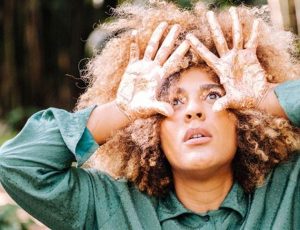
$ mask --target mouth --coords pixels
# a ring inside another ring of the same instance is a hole
[[[189,145],[191,145],[204,144],[208,142],[212,139],[212,135],[205,129],[201,128],[191,128],[186,131],[186,132],[183,139],[183,142]]]

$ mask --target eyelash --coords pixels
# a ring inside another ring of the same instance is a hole
[[[208,92],[208,94],[204,97],[205,101],[207,99],[213,100],[216,100],[222,97],[224,95],[218,91],[212,91]],[[218,98],[214,98],[212,99],[207,97],[211,96],[212,95],[217,95]]]
[[[216,90],[211,90],[213,91],[209,91],[206,95],[203,95],[203,100],[216,100],[222,97],[223,95],[224,97],[224,93],[222,92],[220,92]],[[174,106],[178,106],[180,104],[184,104],[185,102],[184,103],[184,98],[178,97],[176,97],[171,100],[171,105]],[[212,95],[216,95],[216,98],[208,98]]]
[[[173,106],[177,106],[178,105],[177,102],[180,102],[181,104],[185,104],[184,103],[181,98],[175,97],[177,98],[173,98],[171,101],[171,105]]]

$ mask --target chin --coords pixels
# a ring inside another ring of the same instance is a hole
[[[178,169],[185,171],[196,171],[199,173],[204,172],[202,173],[206,173],[208,172],[212,173],[217,170],[222,168],[226,165],[230,165],[232,160],[233,159],[222,159],[222,156],[218,155],[217,156],[215,152],[205,151],[189,151],[182,155],[186,157],[180,159],[177,163]]]
[[[216,164],[215,157],[212,153],[202,152],[196,151],[198,152],[190,152],[183,155],[187,156],[181,161],[182,165],[185,165],[185,168],[190,168],[197,169],[206,168]]]

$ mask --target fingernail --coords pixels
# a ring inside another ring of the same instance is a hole
[[[195,42],[196,40],[195,36],[192,34],[188,34],[186,35],[186,39],[187,39],[192,42]]]
[[[235,13],[236,9],[237,8],[233,6],[229,8],[229,12],[231,13]]]
[[[212,11],[208,11],[206,14],[207,17],[214,17],[214,12]]]
[[[180,28],[182,27],[178,24],[176,24],[172,26],[172,29],[177,31],[178,30],[182,29]]]
[[[165,21],[162,22],[158,25],[163,28],[167,27],[168,25],[169,24]]]

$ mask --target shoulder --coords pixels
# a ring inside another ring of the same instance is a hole
[[[300,152],[295,152],[288,161],[280,163],[268,176],[264,184],[258,187],[249,199],[250,203],[249,220],[255,220],[256,223],[261,223],[262,229],[267,228],[270,226],[279,226],[278,229],[282,229],[284,226],[292,229],[292,226],[296,226],[298,224],[297,217],[299,214],[299,199],[300,185],[299,181],[300,163]]]
[[[126,219],[132,219],[138,217],[142,218],[142,219],[146,216],[156,216],[156,212],[158,203],[158,199],[154,197],[151,197],[144,193],[138,190],[136,186],[125,179],[117,179],[104,172],[99,171],[94,169],[92,170],[87,170],[90,177],[93,192],[97,223],[102,226],[103,224],[114,226],[119,223]]]
[[[141,201],[146,202],[155,206],[157,203],[158,198],[150,196],[143,192],[138,189],[136,185],[124,178],[116,178],[105,172],[94,169],[87,169],[86,171],[88,172],[95,194],[101,194],[106,193],[106,196],[114,199],[123,200],[130,199],[133,203]]]
[[[280,198],[286,197],[287,200],[293,199],[292,195],[296,191],[300,189],[300,182],[299,178],[300,170],[300,152],[295,152],[288,161],[280,163],[279,165],[275,167],[272,171],[267,177],[264,183],[255,190],[253,200],[259,200],[260,203],[263,200],[270,200],[271,203],[274,203],[274,197],[282,197]],[[282,201],[278,201],[279,203]]]
[[[290,187],[295,187],[293,186],[299,187],[300,181],[299,179],[300,175],[300,151],[295,151],[287,161],[281,163],[275,167],[268,177],[267,176],[266,183],[267,187],[274,188],[276,191],[279,187],[283,188],[283,187],[287,189]]]
[[[289,160],[280,164],[274,169],[273,173],[274,175],[273,176],[288,180],[291,182],[299,183],[300,165],[300,151],[295,151],[291,156]]]

